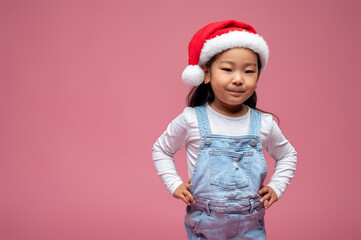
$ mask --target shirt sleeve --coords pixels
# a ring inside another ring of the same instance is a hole
[[[158,174],[168,190],[172,195],[178,186],[183,183],[183,182],[176,170],[173,157],[176,152],[182,148],[185,144],[188,134],[188,129],[186,116],[187,108],[182,113],[169,124],[166,131],[161,135],[153,146],[152,153],[152,157],[157,173]]]
[[[268,185],[274,190],[278,197],[280,199],[294,175],[296,169],[297,157],[297,153],[294,148],[290,143],[283,135],[281,131],[276,122],[272,118],[269,135],[265,147],[267,152],[273,157],[275,161],[275,165],[274,172]]]

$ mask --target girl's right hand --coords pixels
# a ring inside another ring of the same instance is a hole
[[[190,201],[193,205],[195,202],[195,200],[190,191],[190,187],[191,179],[187,182],[183,182],[174,192],[173,195],[175,198],[183,200],[189,207],[190,205]]]

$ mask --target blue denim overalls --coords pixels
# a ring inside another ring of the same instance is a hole
[[[248,239],[259,240],[266,239],[266,234],[264,226],[264,216],[265,212],[264,205],[258,201],[261,197],[258,193],[259,189],[265,178],[267,173],[267,167],[263,155],[260,140],[260,133],[261,113],[255,110],[250,108],[251,113],[249,135],[233,137],[235,136],[229,136],[212,134],[211,131],[205,106],[195,107],[197,115],[201,138],[199,150],[192,178],[190,187],[196,203],[187,207],[187,212],[185,218],[185,223],[188,239],[212,239],[216,240],[231,239]]]

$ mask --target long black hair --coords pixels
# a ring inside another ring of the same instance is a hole
[[[205,84],[203,81],[199,86],[191,88],[191,89],[187,96],[186,100],[189,107],[194,107],[203,105],[214,100],[214,93],[211,87],[211,83]],[[253,108],[259,111],[264,113],[268,113],[272,115],[277,119],[278,123],[280,123],[278,116],[270,112],[265,111],[256,107],[257,103],[257,95],[255,90],[254,92],[243,104],[247,105],[248,107]],[[222,52],[213,56],[206,64],[206,68],[210,70],[211,66],[213,63],[218,57]],[[260,59],[257,53],[258,63],[258,71],[260,74],[261,64]]]

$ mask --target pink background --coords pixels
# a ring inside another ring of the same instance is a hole
[[[259,107],[276,113],[281,119],[281,129],[299,153],[299,160],[295,177],[282,199],[266,211],[266,226],[269,239],[361,239],[360,217],[361,209],[359,139],[361,131],[359,56],[361,52],[360,12],[361,8],[359,1],[211,1],[207,0],[187,1],[57,1],[37,0],[29,1],[1,0],[0,6],[0,239],[8,240],[121,239],[185,239],[183,221],[185,206],[181,201],[173,199],[162,184],[156,173],[151,157],[152,145],[166,128],[169,122],[182,112],[189,88],[182,84],[180,76],[187,63],[187,45],[194,32],[209,22],[227,19],[237,19],[252,24],[270,45],[270,61],[258,84]],[[176,157],[176,163],[182,176],[187,180],[185,156],[183,149]],[[269,173],[273,172],[273,160],[268,157]]]

